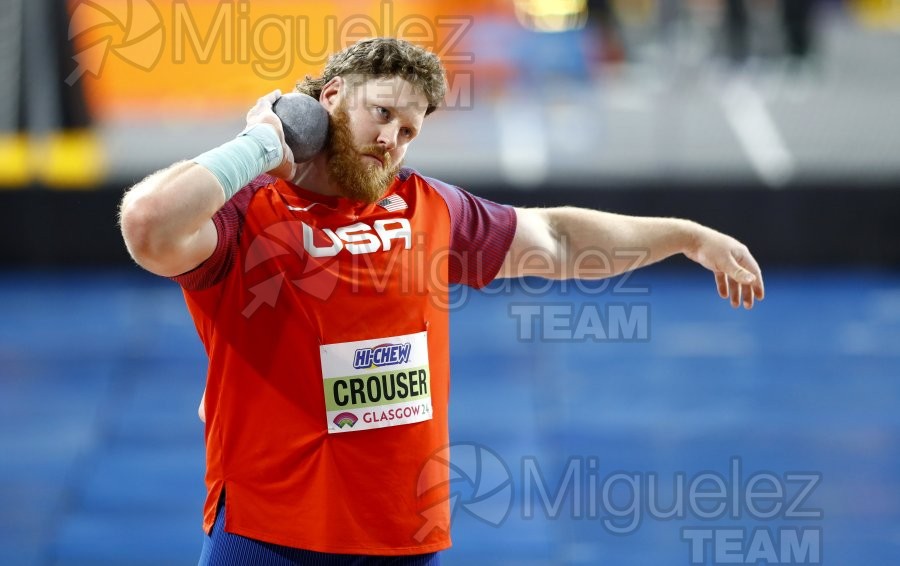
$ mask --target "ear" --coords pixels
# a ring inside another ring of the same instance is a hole
[[[345,81],[341,76],[334,77],[324,85],[320,93],[320,102],[330,114],[337,107],[340,101],[340,96],[344,86]]]

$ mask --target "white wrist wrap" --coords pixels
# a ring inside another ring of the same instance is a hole
[[[226,200],[230,198],[253,179],[259,175],[277,167],[283,159],[283,149],[274,125],[259,123],[250,126],[238,135],[235,139],[202,154],[193,159],[194,162],[208,169],[218,180],[223,188]]]

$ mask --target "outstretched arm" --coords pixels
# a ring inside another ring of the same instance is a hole
[[[657,262],[680,252],[714,273],[718,291],[721,297],[730,298],[732,306],[737,307],[742,303],[748,309],[765,296],[761,270],[747,248],[737,240],[705,226],[683,219],[628,216],[586,209],[565,207],[542,209],[516,209],[518,220],[516,234],[498,277],[539,276],[554,279],[578,278],[595,279],[610,277]]]

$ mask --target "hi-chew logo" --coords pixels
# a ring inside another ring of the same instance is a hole
[[[347,427],[351,428],[355,425],[359,418],[354,414],[350,412],[342,412],[335,416],[333,420],[334,424],[341,428]]]
[[[354,369],[361,369],[393,365],[406,364],[409,360],[411,349],[411,344],[407,342],[402,344],[383,344],[368,348],[356,349],[354,356],[354,361],[353,365]]]

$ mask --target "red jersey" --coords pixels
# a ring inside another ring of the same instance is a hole
[[[206,398],[207,496],[203,528],[211,530],[222,491],[227,495],[225,531],[272,543],[330,553],[398,555],[433,552],[451,546],[448,466],[425,466],[431,456],[448,444],[449,351],[448,290],[455,282],[481,288],[497,275],[517,227],[515,209],[478,198],[460,189],[403,168],[381,201],[371,204],[308,192],[285,181],[262,175],[230,199],[214,218],[219,240],[213,255],[193,271],[174,278],[183,286],[186,302],[209,357]]]

